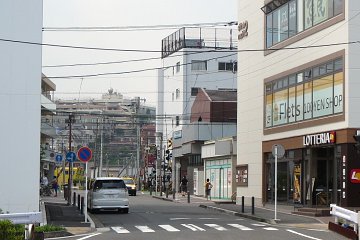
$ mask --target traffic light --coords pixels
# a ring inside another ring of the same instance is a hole
[[[171,137],[169,140],[168,138],[167,147],[168,149],[172,149],[173,143],[173,141]]]
[[[171,153],[169,149],[167,149],[165,153],[166,153],[165,159],[168,161],[171,159]]]

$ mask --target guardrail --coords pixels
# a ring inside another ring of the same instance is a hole
[[[42,213],[40,212],[31,212],[27,213],[20,213],[4,214],[0,214],[0,220],[10,220],[12,223],[17,224],[25,224],[25,239],[32,239],[33,237],[34,228],[34,224],[38,223],[42,223]]]
[[[334,216],[335,216],[335,223],[338,224],[339,222],[339,218],[344,220],[345,221],[344,223],[350,225],[348,226],[353,226],[354,231],[356,231],[358,236],[358,239],[360,240],[360,212],[356,212],[343,208],[340,207],[335,204],[330,204],[331,209],[330,214]]]

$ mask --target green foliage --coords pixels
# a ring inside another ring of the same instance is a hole
[[[35,227],[35,232],[47,232],[62,231],[66,229],[64,227],[52,225],[50,224],[51,225],[47,225],[39,226]]]
[[[10,220],[0,220],[0,239],[13,240],[22,240],[24,239],[24,235],[25,229],[24,225],[22,225],[16,224],[18,225],[13,224]]]

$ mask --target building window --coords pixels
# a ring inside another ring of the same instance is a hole
[[[192,60],[191,63],[191,70],[194,71],[206,71],[207,69],[207,61],[196,60]]]
[[[196,87],[192,88],[191,89],[191,96],[197,96],[199,89],[200,88],[194,88]]]
[[[267,48],[268,48],[297,34],[304,30],[308,29],[325,21],[344,12],[344,0],[282,0],[283,5],[278,5],[271,2],[262,8],[266,15],[266,36],[265,40]],[[302,22],[298,22],[299,19]]]
[[[180,62],[177,62],[176,65],[176,73],[180,72]]]
[[[237,70],[237,62],[219,62],[218,65],[218,70],[221,71],[229,71],[236,72]]]
[[[180,88],[176,89],[176,99],[179,99],[180,97],[180,89],[178,89]]]
[[[343,96],[343,87],[344,83],[343,70],[343,60],[341,58],[316,66],[288,76],[265,84],[265,104],[264,108],[265,114],[264,124],[265,128],[293,123],[302,121],[341,113],[344,111]]]

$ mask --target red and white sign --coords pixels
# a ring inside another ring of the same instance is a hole
[[[352,169],[350,175],[350,179],[351,183],[355,183],[360,184],[360,169]]]

